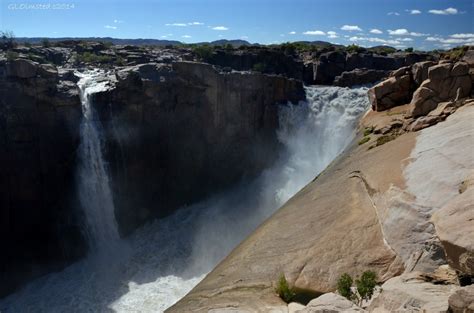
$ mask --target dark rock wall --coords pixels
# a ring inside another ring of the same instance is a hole
[[[49,73],[35,72],[39,67],[37,63],[20,64],[0,62],[0,113],[0,247],[2,254],[0,261],[0,295],[18,286],[24,280],[61,267],[65,263],[82,255],[85,250],[79,229],[80,213],[77,209],[75,195],[75,168],[81,112],[80,102],[77,94],[63,94],[57,87],[57,77]],[[31,78],[27,73],[35,73]]]
[[[148,64],[125,70],[117,74],[118,80],[115,87],[106,92],[97,94],[94,101],[106,132],[107,142],[106,154],[110,164],[117,216],[123,233],[127,233],[151,217],[162,217],[182,206],[191,204],[244,178],[255,176],[276,158],[279,149],[275,131],[278,127],[277,103],[297,102],[305,98],[301,82],[278,76],[269,76],[258,73],[248,74],[219,72],[206,63],[177,62],[172,65]]]

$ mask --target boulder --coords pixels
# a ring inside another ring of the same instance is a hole
[[[418,87],[424,81],[428,78],[428,71],[429,67],[434,65],[435,63],[431,61],[426,61],[422,62],[419,62],[412,65],[411,69],[413,77],[414,82]]]
[[[8,61],[7,68],[7,75],[9,76],[21,78],[31,78],[36,76],[38,68],[38,63],[25,59],[17,59],[9,62]]]
[[[428,77],[413,94],[408,115],[412,117],[417,117],[425,115],[437,107],[437,104],[444,101],[450,101],[462,99],[470,95],[472,84],[467,63],[463,62],[451,63],[446,62],[429,67],[428,72]]]
[[[448,299],[449,307],[449,313],[474,313],[474,285],[468,285],[470,286],[463,287],[454,292]]]
[[[372,301],[368,308],[368,312],[374,312],[378,313],[387,312],[448,312],[448,298],[460,287],[450,284],[434,284],[425,280],[424,276],[419,272],[412,272],[412,273],[392,278],[383,284],[381,293]]]
[[[432,221],[435,226],[436,232],[444,248],[448,262],[454,268],[464,274],[474,276],[474,188],[470,187],[462,193],[458,195],[435,213],[432,218]]]
[[[288,304],[288,313],[295,313],[303,309],[305,309],[305,306],[299,303],[295,302],[292,302]]]
[[[368,93],[371,104],[373,110],[378,111],[383,111],[399,105],[402,105],[409,102],[411,97],[411,83],[412,81],[410,75],[404,75],[396,77],[392,77],[378,84],[370,89]]]
[[[327,293],[315,299],[311,300],[305,308],[295,312],[298,313],[316,313],[339,312],[355,313],[358,312],[368,312],[356,305],[351,301],[337,294],[333,293]]]

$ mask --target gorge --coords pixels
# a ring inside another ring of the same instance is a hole
[[[0,174],[2,243],[7,258],[2,259],[0,312],[178,312],[202,311],[209,312],[288,312],[289,308],[275,293],[274,284],[279,274],[284,273],[291,285],[314,296],[334,292],[338,276],[346,272],[355,276],[367,268],[375,271],[383,290],[365,310],[396,310],[410,302],[414,309],[448,309],[448,297],[472,283],[471,215],[472,125],[473,48],[466,48],[458,59],[442,60],[441,54],[402,52],[384,55],[368,50],[355,52],[325,47],[313,54],[261,47],[216,49],[206,60],[193,48],[169,47],[107,46],[100,42],[62,42],[56,47],[17,47],[15,57],[0,54],[0,159],[3,165]],[[98,56],[113,56],[103,62],[84,58],[84,51]],[[413,295],[399,295],[415,280]],[[451,237],[453,224],[459,225],[459,234]],[[435,294],[441,301],[424,302]],[[415,288],[428,285],[425,295]],[[300,310],[311,313],[311,302]],[[257,66],[263,59],[268,60],[264,67]]]

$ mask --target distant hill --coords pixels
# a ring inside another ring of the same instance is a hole
[[[323,41],[297,41],[292,43],[296,43],[310,45],[321,47],[336,46],[340,46],[342,45],[337,45],[329,42]]]
[[[180,45],[183,43],[179,41],[169,40],[147,39],[123,39],[107,37],[63,37],[59,38],[39,37],[19,37],[15,38],[17,42],[40,43],[45,39],[51,42],[74,40],[95,41],[110,42],[116,45],[135,45],[139,46],[148,45],[162,46],[171,45]]]

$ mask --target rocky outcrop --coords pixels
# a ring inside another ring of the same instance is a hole
[[[239,71],[244,71],[255,70],[270,74],[280,74],[292,78],[304,81],[310,83],[307,79],[307,77],[312,76],[305,73],[308,69],[304,66],[303,61],[299,59],[296,55],[286,53],[282,50],[278,49],[274,49],[255,47],[256,48],[237,49],[239,50],[214,49],[213,53],[204,61],[214,65]]]
[[[363,85],[371,83],[378,81],[387,76],[387,72],[382,70],[360,69],[355,69],[351,71],[347,71],[343,72],[340,76],[336,76],[334,80],[334,85],[339,86],[345,87],[349,87],[359,85]]]
[[[341,76],[354,76],[354,74],[342,74],[345,72],[350,72],[359,69],[364,69],[367,73],[364,77],[364,83],[375,83],[391,71],[402,67],[411,65],[417,62],[423,61],[433,58],[427,54],[403,53],[397,53],[387,56],[370,53],[347,53],[343,51],[333,51],[325,53],[320,56],[318,61],[314,63],[313,71],[314,73],[314,83],[319,84],[331,84],[336,83],[336,77]],[[382,75],[382,72],[369,72],[368,70],[384,71],[385,75]]]
[[[412,93],[412,78],[408,67],[405,67],[393,72],[390,78],[378,84],[370,89],[368,95],[373,111],[383,111],[402,104],[408,103],[410,101]]]
[[[471,80],[469,74],[469,68],[467,64],[462,62],[456,63],[444,63],[429,67],[428,72],[428,79],[426,79],[414,93],[410,105],[411,107],[409,113],[412,117],[417,117],[428,114],[431,111],[436,108],[438,103],[445,101],[462,99],[470,95],[471,91]]]
[[[338,312],[356,313],[359,312],[367,312],[353,303],[349,300],[341,296],[334,293],[327,293],[313,300],[311,300],[305,308],[295,312],[298,313],[315,313]]]
[[[378,313],[387,312],[448,312],[448,299],[452,293],[456,291],[459,287],[451,284],[433,284],[429,282],[419,273],[415,272],[392,278],[383,284],[381,293],[374,299],[368,308],[368,312],[374,312]]]

